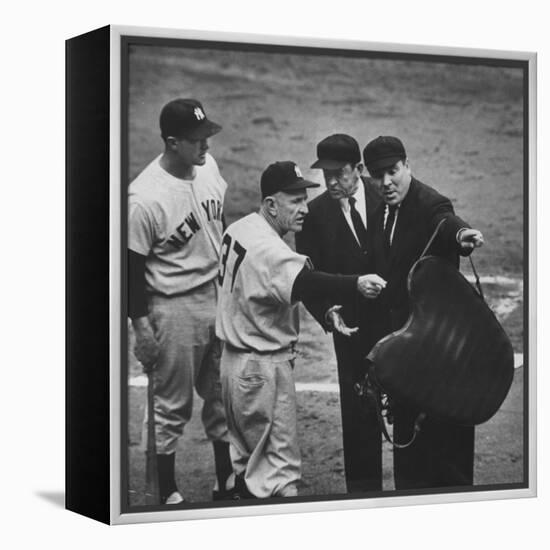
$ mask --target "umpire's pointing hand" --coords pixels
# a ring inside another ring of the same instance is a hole
[[[464,229],[459,232],[458,236],[458,240],[460,245],[463,249],[472,249],[481,247],[483,245],[484,241],[482,233],[478,230],[474,229]]]

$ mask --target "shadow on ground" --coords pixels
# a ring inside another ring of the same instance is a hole
[[[51,503],[58,507],[65,508],[65,492],[54,492],[56,491],[49,492],[45,492],[37,491],[35,494],[42,499]]]

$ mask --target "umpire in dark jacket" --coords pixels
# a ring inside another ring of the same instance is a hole
[[[383,202],[372,215],[371,231],[372,241],[371,268],[388,282],[377,300],[377,322],[373,327],[378,333],[372,336],[377,339],[403,327],[409,316],[409,300],[407,288],[407,276],[412,266],[421,255],[440,220],[446,219],[428,253],[445,257],[459,267],[459,255],[468,255],[473,249],[483,244],[483,236],[454,214],[453,206],[448,199],[413,177],[403,144],[397,137],[381,136],[368,143],[363,152],[365,164],[369,172],[382,191]],[[474,441],[474,428],[450,425],[427,417],[423,422],[421,431],[412,445],[404,449],[394,448],[394,474],[396,489],[414,489],[471,485],[473,481]],[[419,411],[411,410],[403,403],[394,403],[394,441],[404,443],[411,439],[414,423]]]
[[[336,134],[323,139],[317,146],[318,159],[311,167],[322,169],[327,190],[309,203],[309,213],[306,217],[302,231],[296,234],[296,250],[310,257],[316,269],[335,274],[365,274],[373,271],[369,267],[371,253],[367,244],[370,240],[371,218],[375,209],[381,202],[380,191],[373,181],[362,176],[363,168],[359,146],[354,138],[345,134]],[[376,341],[371,327],[375,319],[373,301],[362,299],[336,305],[325,300],[304,303],[310,312],[326,331],[331,331],[336,325],[343,329],[344,335],[334,330],[333,336],[338,368],[342,422],[345,474],[348,492],[380,491],[382,487],[382,469],[381,436],[374,410],[366,406],[354,390],[355,383],[362,378],[364,358]]]

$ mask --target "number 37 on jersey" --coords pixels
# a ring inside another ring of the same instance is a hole
[[[233,240],[227,232],[223,238],[222,242],[218,278],[219,285],[223,286],[227,274],[230,274],[230,290],[233,291],[234,286],[237,273],[245,257],[247,251],[237,240]]]

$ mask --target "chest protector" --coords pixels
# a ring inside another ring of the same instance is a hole
[[[472,426],[485,422],[493,416],[502,404],[511,386],[514,373],[513,349],[508,337],[482,296],[449,261],[434,256],[423,256],[413,265],[408,275],[409,317],[404,327],[380,340],[373,348],[367,358],[370,380],[383,392],[393,399],[402,401],[431,417],[454,424]]]

